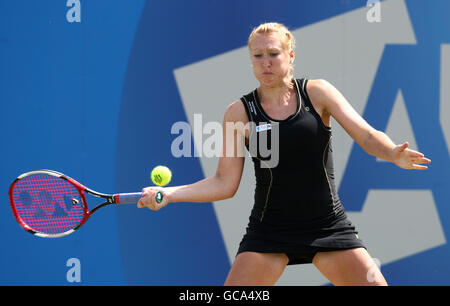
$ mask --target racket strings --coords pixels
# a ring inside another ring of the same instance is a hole
[[[23,222],[34,231],[46,234],[58,234],[66,232],[77,226],[83,219],[85,214],[82,199],[80,194],[76,187],[64,179],[47,174],[33,174],[17,181],[13,190],[14,205],[18,215]]]

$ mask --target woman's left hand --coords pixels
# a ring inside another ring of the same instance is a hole
[[[420,164],[427,164],[431,163],[431,160],[425,157],[422,153],[409,149],[408,148],[409,145],[407,141],[404,144],[398,145],[394,148],[393,157],[393,162],[401,168],[406,169],[426,170],[429,167]]]

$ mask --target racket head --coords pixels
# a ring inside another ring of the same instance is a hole
[[[71,234],[85,222],[89,216],[87,203],[84,192],[86,188],[82,185],[74,180],[60,173],[50,170],[38,170],[25,173],[16,178],[12,183],[9,190],[9,195],[11,207],[16,220],[22,228],[28,232],[40,237],[51,238],[58,238]]]

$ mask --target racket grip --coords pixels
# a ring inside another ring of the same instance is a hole
[[[114,195],[115,200],[117,204],[133,204],[138,203],[138,202],[142,196],[142,192],[138,192],[134,193],[123,193]],[[159,190],[156,195],[156,202],[159,203],[163,200],[163,195]]]
[[[138,203],[139,199],[141,198],[142,194],[141,192],[137,192],[135,193],[125,193],[117,194],[114,196],[117,204],[133,204]]]

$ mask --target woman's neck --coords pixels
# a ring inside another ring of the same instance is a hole
[[[262,104],[267,104],[277,106],[287,105],[293,93],[294,86],[292,80],[289,79],[284,81],[280,84],[276,86],[272,86],[270,87],[262,85],[258,88],[258,93],[260,100]]]

